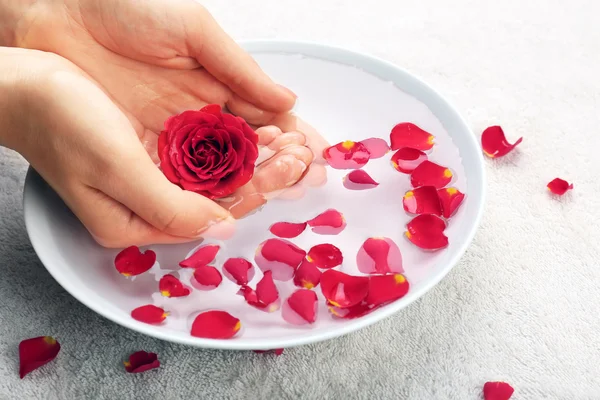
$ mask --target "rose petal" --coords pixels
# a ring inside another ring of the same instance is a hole
[[[214,339],[227,339],[231,338],[237,334],[241,327],[241,323],[239,319],[234,317],[225,311],[214,310],[201,313],[194,319],[191,330],[191,335],[195,337]]]
[[[505,382],[485,382],[483,390],[484,400],[509,400],[514,392],[512,386]]]
[[[398,123],[392,130],[390,134],[391,150],[397,150],[406,147],[423,151],[430,150],[434,144],[434,136],[412,123]]]
[[[200,109],[200,111],[215,115],[220,116],[222,112],[221,106],[217,104],[209,104]]]
[[[156,353],[150,353],[143,351],[137,351],[129,356],[129,361],[124,361],[125,368],[128,373],[139,373],[158,368],[160,364]]]
[[[198,268],[196,267],[207,265],[214,261],[219,250],[221,246],[212,244],[210,245],[206,245],[199,248],[190,256],[184,260],[179,263],[180,266],[186,268]]]
[[[299,289],[292,294],[286,301],[282,310],[282,315],[283,319],[292,324],[297,325],[311,324],[316,321],[317,313],[317,296],[315,292],[307,289]]]
[[[370,159],[377,159],[382,157],[390,151],[390,148],[385,140],[380,138],[371,138],[360,141],[359,143],[363,144],[366,148],[370,154]]]
[[[283,348],[278,348],[280,349],[264,350],[252,350],[256,353],[259,354],[268,353],[272,353],[276,355],[277,356],[279,356],[283,354],[284,350]]]
[[[143,322],[149,324],[160,324],[169,314],[162,308],[152,305],[146,305],[133,309],[131,313],[132,318],[138,321]]]
[[[357,254],[356,260],[359,271],[366,274],[386,274],[395,272],[400,273],[404,272],[401,253],[399,248],[394,241],[389,238],[383,237],[373,237],[366,240],[360,248]]]
[[[230,258],[224,263],[223,268],[223,272],[226,277],[235,283],[241,286],[243,285],[247,285],[249,281],[253,279],[255,271],[254,272],[254,267],[251,262],[243,258]]]
[[[370,154],[365,145],[359,142],[349,141],[345,141],[339,143],[324,150],[323,155],[324,158],[331,167],[337,169],[357,169],[367,164],[370,158]]]
[[[392,275],[370,276],[369,291],[365,301],[366,304],[371,307],[377,307],[382,306],[401,298],[407,294],[409,289],[409,284],[405,277],[401,274],[394,274]]]
[[[220,285],[222,281],[222,276],[220,272],[216,268],[212,266],[199,266],[194,271],[194,278],[199,285],[204,288],[210,290],[214,289]]]
[[[411,148],[405,147],[399,149],[391,158],[391,163],[394,169],[402,173],[410,174],[414,169],[424,161],[427,160],[427,155],[423,152],[419,150]]]
[[[361,169],[352,171],[343,178],[343,184],[347,189],[354,190],[361,190],[370,189],[378,186],[380,184],[374,180],[368,173]]]
[[[278,310],[280,306],[279,295],[277,288],[273,280],[272,271],[266,271],[262,279],[257,283],[256,290],[252,290],[249,286],[243,286],[238,293],[239,294],[243,295],[247,303],[252,306],[266,312],[273,312]]]
[[[484,154],[491,158],[496,158],[504,156],[513,150],[516,146],[522,142],[523,138],[519,138],[514,144],[510,144],[507,140],[501,126],[492,126],[485,129],[481,137],[482,147]]]
[[[272,234],[281,238],[294,238],[298,236],[306,229],[307,223],[278,222],[272,225],[269,229]]]
[[[115,266],[118,272],[127,277],[138,275],[147,271],[153,266],[156,260],[156,253],[151,250],[146,250],[143,254],[137,246],[131,246],[118,253],[114,261]]]
[[[442,216],[442,210],[438,194],[438,190],[432,186],[422,186],[406,192],[403,198],[403,208],[408,213],[419,215],[420,214],[433,214],[438,216]]]
[[[439,165],[428,160],[425,160],[415,168],[411,175],[411,183],[413,187],[428,186],[433,186],[436,188],[442,188],[451,182],[453,175],[450,169]]]
[[[339,233],[344,230],[346,226],[346,222],[343,214],[338,211],[334,209],[329,209],[310,220],[306,223],[311,227],[313,232],[318,234],[327,235],[334,235]]]
[[[559,195],[563,195],[569,190],[573,189],[573,184],[570,184],[566,181],[560,178],[556,178],[549,182],[546,188],[554,194]]]
[[[440,189],[438,191],[438,195],[442,212],[442,216],[447,219],[451,217],[457,211],[461,204],[464,199],[465,195],[455,188],[451,187],[450,188]]]
[[[369,288],[369,279],[366,277],[356,276],[352,276],[339,271],[330,269],[324,272],[321,277],[320,287],[323,294],[330,305],[341,308],[348,308],[360,303],[367,295]]]
[[[342,308],[334,306],[330,304],[328,306],[329,311],[334,317],[342,319],[353,319],[361,317],[371,312],[375,309],[370,307],[363,301],[363,302],[347,308]]]
[[[322,273],[317,267],[314,263],[312,263],[305,259],[295,272],[294,279],[294,284],[298,287],[308,289],[312,289],[319,284]]]
[[[312,247],[309,251],[306,258],[310,263],[314,263],[315,266],[322,269],[330,269],[342,264],[343,260],[343,255],[339,248],[331,244],[320,244]]]
[[[406,237],[415,245],[420,248],[428,250],[437,250],[446,247],[448,244],[448,238],[443,234],[446,226],[445,222],[440,218],[434,215],[428,214],[423,214],[412,219],[407,225]]]
[[[171,274],[167,274],[162,277],[159,282],[159,289],[162,295],[166,297],[184,297],[190,295],[190,290],[182,284],[180,280]]]
[[[59,352],[61,348],[60,343],[50,336],[41,336],[35,338],[27,339],[20,342],[19,347],[19,370],[20,378],[23,379],[26,375],[53,360]]]
[[[255,261],[258,267],[264,272],[269,271],[273,271],[273,278],[277,280],[284,281],[291,280],[298,265],[299,266],[306,255],[306,252],[287,240],[281,239],[268,239],[260,244],[255,253]]]

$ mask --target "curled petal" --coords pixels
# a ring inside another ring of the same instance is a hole
[[[235,283],[241,286],[246,285],[253,279],[255,271],[254,272],[254,267],[251,262],[243,258],[230,258],[223,264],[223,272],[226,277]]]
[[[273,278],[277,280],[284,281],[291,280],[298,265],[299,266],[306,255],[306,252],[287,240],[281,239],[268,239],[259,245],[255,253],[255,261],[259,268],[264,272],[269,271],[273,271]]]
[[[323,155],[324,158],[331,167],[337,169],[357,169],[367,164],[370,158],[370,154],[365,145],[359,142],[349,141],[345,141],[339,143],[324,150]]]
[[[344,230],[346,226],[346,222],[343,214],[338,211],[334,209],[329,209],[310,220],[306,222],[311,228],[314,233],[325,235],[334,235],[339,233]]]
[[[149,324],[159,324],[165,320],[168,314],[164,309],[153,305],[145,305],[134,309],[131,313],[132,318],[138,321],[143,322]]]
[[[317,267],[323,269],[330,269],[342,264],[343,260],[343,256],[341,251],[335,246],[331,244],[320,244],[312,247],[309,251],[306,259]]]
[[[222,276],[220,272],[216,268],[212,266],[200,266],[194,269],[194,278],[199,285],[204,289],[211,290],[217,287],[221,284],[222,280]]]
[[[364,301],[356,305],[346,308],[342,308],[334,306],[330,304],[328,306],[329,312],[335,317],[341,319],[353,319],[361,317],[373,311],[375,309],[367,305]]]
[[[184,260],[179,263],[180,266],[186,268],[195,268],[201,266],[207,265],[213,262],[220,248],[220,245],[206,245],[197,249],[191,256]]]
[[[423,151],[430,150],[434,144],[434,136],[412,123],[400,123],[395,126],[390,133],[391,149],[396,150],[406,147]]]
[[[453,173],[447,168],[439,165],[428,160],[424,161],[415,168],[411,175],[411,183],[413,187],[428,186],[433,186],[436,188],[442,188],[447,185],[452,181]]]
[[[298,325],[311,324],[316,321],[317,313],[317,296],[315,292],[307,289],[299,289],[292,294],[286,301],[282,310],[282,317],[291,324]]]
[[[317,267],[314,263],[312,263],[305,259],[295,272],[294,279],[294,284],[298,287],[308,289],[312,289],[319,284],[322,273]]]
[[[484,154],[491,158],[496,158],[504,156],[513,150],[516,146],[522,142],[523,138],[519,138],[514,144],[510,144],[507,140],[501,126],[492,126],[487,128],[486,128],[482,134],[481,141]]]
[[[263,311],[269,312],[273,312],[279,309],[280,302],[279,299],[279,294],[272,277],[272,271],[266,271],[263,277],[257,285],[256,290],[252,290],[249,286],[243,286],[238,293],[239,294],[243,295],[247,303],[252,306]]]
[[[512,386],[505,382],[485,382],[483,390],[484,400],[509,400],[514,392]]]
[[[321,281],[320,285],[322,293],[327,300],[329,304],[339,308],[348,308],[358,304],[364,300],[367,295],[369,288],[369,281],[368,277],[352,276],[342,272],[330,269],[324,272],[321,277]]]
[[[547,189],[554,194],[559,195],[563,195],[569,190],[573,189],[573,184],[570,184],[566,181],[560,178],[556,178],[547,184]]]
[[[19,347],[19,375],[22,380],[26,375],[51,361],[55,358],[61,349],[61,345],[57,340],[50,336],[41,336],[35,338],[27,339],[20,342]]]
[[[448,238],[443,234],[446,227],[445,222],[440,218],[434,215],[428,214],[424,214],[416,217],[407,224],[407,230],[405,233],[406,237],[415,245],[420,248],[428,250],[437,250],[446,247],[448,244]]]
[[[438,216],[442,216],[442,210],[438,194],[438,190],[432,186],[422,186],[406,192],[403,198],[403,206],[405,211],[412,214],[433,214]]]
[[[442,212],[442,216],[447,219],[454,215],[460,206],[464,199],[465,195],[455,188],[451,187],[450,188],[440,189],[438,191],[438,195]]]
[[[272,234],[281,238],[294,238],[300,235],[306,228],[307,224],[306,222],[302,223],[279,222],[272,225],[269,229]]]
[[[115,266],[118,272],[125,276],[133,276],[138,275],[147,271],[153,266],[156,260],[156,256],[155,252],[151,250],[146,250],[143,254],[137,246],[131,246],[121,251],[116,257],[114,261]]]
[[[401,274],[394,274],[392,275],[370,276],[369,291],[365,301],[366,304],[371,307],[379,307],[387,304],[401,298],[406,295],[409,289],[409,284],[405,277]]]
[[[157,357],[157,353],[150,353],[143,351],[139,351],[134,353],[129,356],[129,360],[124,362],[125,368],[127,372],[132,373],[139,373],[160,367],[160,363]]]
[[[190,295],[190,289],[185,286],[180,280],[171,274],[167,274],[162,277],[159,282],[159,289],[162,295],[166,297],[184,297]]]
[[[343,184],[347,189],[354,190],[361,190],[370,189],[378,186],[380,184],[374,180],[368,173],[361,169],[357,170],[353,170],[343,178]]]
[[[366,147],[370,154],[370,159],[377,159],[382,157],[390,151],[390,147],[384,139],[378,138],[370,138],[358,142],[362,144]]]
[[[213,310],[201,313],[194,319],[191,330],[191,335],[195,337],[215,339],[228,339],[233,337],[238,333],[241,328],[241,323],[239,319],[224,311]]]
[[[411,148],[404,147],[399,149],[391,158],[391,163],[394,168],[398,171],[402,173],[409,174],[419,165],[428,158],[426,154],[419,150]]]
[[[356,260],[359,271],[366,274],[378,274],[399,273],[403,272],[402,256],[399,248],[394,241],[389,238],[381,237],[375,237],[373,238],[368,238],[362,245],[357,254]]]

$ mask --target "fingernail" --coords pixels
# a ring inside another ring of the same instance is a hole
[[[278,86],[292,96],[296,99],[299,97],[293,92],[293,91],[286,87],[282,85],[278,84],[276,85]]]
[[[211,224],[208,228],[204,230],[198,235],[199,237],[212,238],[220,240],[226,240],[231,238],[235,232],[235,220],[230,215],[225,219]]]

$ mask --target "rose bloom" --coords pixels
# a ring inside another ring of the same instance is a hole
[[[171,182],[186,190],[192,191],[212,199],[228,196],[252,179],[258,154],[258,136],[254,131],[242,118],[223,113],[219,105],[208,105],[197,111],[186,111],[167,120],[158,140],[158,153],[162,171]]]

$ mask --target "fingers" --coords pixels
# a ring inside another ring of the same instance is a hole
[[[269,123],[278,127],[284,132],[295,131],[302,132],[306,138],[306,146],[312,149],[315,156],[315,162],[324,163],[323,152],[326,148],[330,146],[326,139],[320,135],[316,129],[302,120],[292,113],[284,113],[275,116]]]

